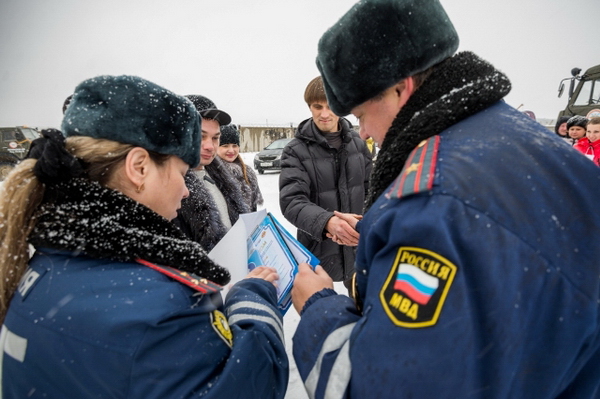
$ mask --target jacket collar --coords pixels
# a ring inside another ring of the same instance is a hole
[[[78,178],[47,188],[44,201],[35,214],[36,224],[29,237],[29,242],[36,247],[44,247],[84,254],[96,258],[127,262],[142,259],[187,271],[222,285],[229,282],[230,276],[226,269],[214,263],[198,243],[188,240],[182,232],[172,223],[143,205],[119,192],[82,178]]]
[[[373,169],[370,188],[366,203],[368,209],[400,173],[409,154],[422,141],[440,133],[449,127],[499,101],[510,91],[511,85],[507,77],[485,61],[470,52],[461,52],[439,64],[421,86],[412,96],[396,117],[383,142]]]

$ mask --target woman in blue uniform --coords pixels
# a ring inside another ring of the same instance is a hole
[[[190,398],[256,397],[283,398],[288,378],[281,317],[276,307],[275,270],[262,267],[231,288],[224,305],[219,290],[230,278],[227,269],[212,262],[199,244],[189,240],[171,221],[188,192],[184,182],[185,172],[199,163],[200,120],[192,102],[141,78],[130,76],[102,76],[85,81],[77,87],[62,123],[63,133],[49,129],[33,145],[28,159],[19,164],[5,182],[0,207],[1,312],[1,386],[3,398]],[[29,260],[29,243],[36,249]],[[235,388],[244,382],[243,392]]]

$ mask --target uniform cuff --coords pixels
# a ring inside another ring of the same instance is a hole
[[[311,304],[315,302],[319,299],[335,295],[338,293],[334,290],[329,288],[325,288],[320,291],[317,292],[310,297],[306,302],[300,313],[301,316]]]

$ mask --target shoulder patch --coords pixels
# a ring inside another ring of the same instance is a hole
[[[383,308],[390,319],[395,325],[408,328],[421,328],[431,326],[436,324],[448,293],[458,269],[455,265],[445,258],[429,250],[413,247],[400,247],[390,272],[379,295]]]
[[[210,315],[211,317],[211,324],[213,328],[219,337],[231,348],[233,343],[233,335],[227,320],[224,314],[218,310],[214,310]]]
[[[415,193],[431,190],[433,186],[439,146],[440,136],[437,135],[421,142],[410,154],[401,172],[385,195],[389,199],[395,199]]]

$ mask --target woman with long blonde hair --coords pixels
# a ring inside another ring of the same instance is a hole
[[[228,270],[210,260],[201,245],[188,239],[171,221],[188,192],[183,175],[199,163],[200,118],[190,101],[144,79],[131,76],[102,76],[84,81],[77,87],[62,122],[62,130],[43,130],[42,138],[33,142],[28,158],[18,165],[4,182],[0,200],[0,316],[4,323],[0,334],[1,390],[3,398],[45,397],[76,398],[256,397],[283,398],[287,384],[287,360],[273,282],[278,278],[273,268],[260,267],[231,288],[224,305],[219,288],[231,280]],[[253,381],[252,387],[238,392],[238,380]],[[30,259],[29,246],[36,248]]]
[[[232,124],[221,126],[221,133],[219,146],[217,150],[217,154],[232,173],[240,185],[245,202],[253,212],[257,210],[258,206],[263,204],[264,200],[260,189],[256,175],[252,169],[245,164],[240,154],[240,131]]]

